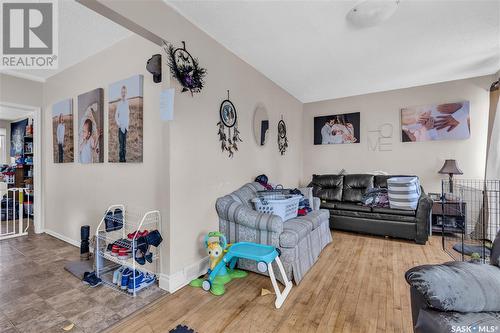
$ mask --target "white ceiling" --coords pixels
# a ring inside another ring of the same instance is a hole
[[[420,1],[402,0],[393,16],[378,26],[363,29],[353,27],[346,22],[345,16],[358,1],[191,1],[165,0],[180,13],[237,55],[301,101],[308,102],[414,86],[490,74],[500,70],[500,1]]]
[[[29,110],[27,109],[9,106],[4,105],[0,105],[0,120],[8,120],[10,121],[28,117],[33,115],[33,110]]]
[[[22,70],[10,71],[7,73],[19,76],[42,81],[55,74],[109,47],[113,44],[131,35],[130,31],[72,0],[58,0],[58,6],[59,24],[58,28],[59,34],[59,54],[58,58],[60,67],[56,70]]]

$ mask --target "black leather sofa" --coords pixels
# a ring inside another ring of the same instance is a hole
[[[314,175],[309,187],[313,187],[313,195],[321,199],[321,208],[330,210],[330,228],[334,229],[393,237],[413,240],[419,244],[425,244],[428,238],[429,232],[430,214],[433,202],[423,191],[416,211],[401,210],[388,208],[368,207],[361,204],[362,195],[370,188],[387,188],[387,179],[398,176],[359,174],[351,174],[347,175]]]

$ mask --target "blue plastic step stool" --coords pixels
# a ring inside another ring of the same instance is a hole
[[[202,287],[205,291],[209,291],[214,280],[219,270],[229,264],[230,269],[234,269],[238,259],[249,259],[257,262],[257,267],[260,272],[264,272],[269,271],[269,275],[276,295],[275,307],[280,308],[288,295],[292,287],[292,283],[288,280],[283,266],[280,260],[278,251],[272,246],[247,242],[239,242],[230,246],[222,260],[217,265],[210,273],[208,279],[204,281]],[[282,277],[285,282],[285,287],[283,291],[280,291],[274,273],[272,266],[272,261],[276,261]]]

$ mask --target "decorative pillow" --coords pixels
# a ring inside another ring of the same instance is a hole
[[[449,262],[441,265],[425,265],[412,268],[405,275],[407,282],[418,290],[423,296],[429,306],[442,311],[474,312],[495,311],[500,311],[500,268],[492,265],[467,262]]]
[[[490,260],[492,265],[495,265],[500,267],[500,230],[499,230],[494,241],[493,246],[491,253]]]

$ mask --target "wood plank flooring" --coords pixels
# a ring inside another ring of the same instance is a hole
[[[449,261],[450,257],[442,250],[439,236],[435,236],[423,247],[412,242],[340,232],[334,232],[332,243],[323,251],[318,262],[299,285],[293,287],[291,293],[280,310],[274,309],[274,295],[260,296],[261,288],[272,289],[269,278],[251,273],[246,279],[231,281],[224,296],[217,297],[198,289],[187,286],[175,293],[163,297],[150,306],[112,327],[107,332],[134,333],[166,332],[180,324],[189,326],[198,333],[213,332],[364,332],[412,333],[409,289],[404,278],[405,271],[416,265]]]

